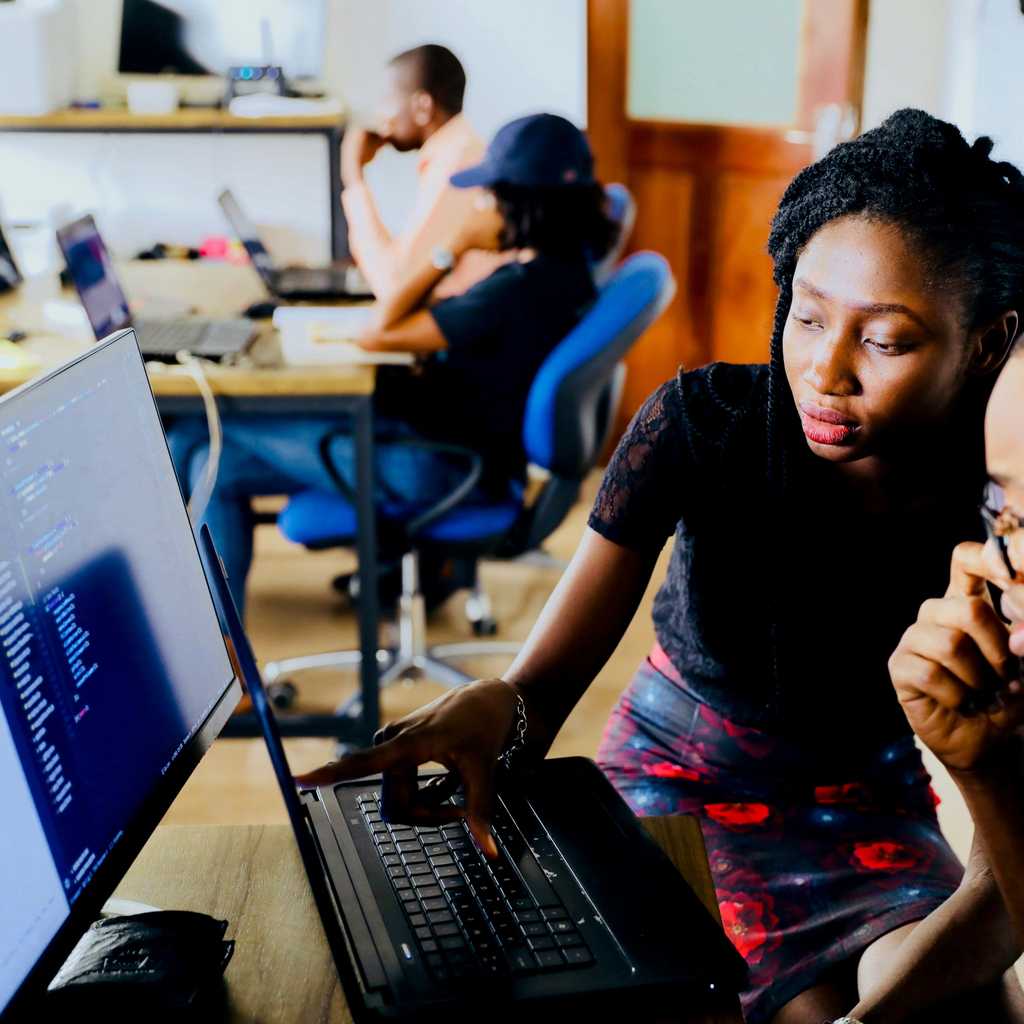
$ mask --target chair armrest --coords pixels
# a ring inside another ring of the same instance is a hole
[[[440,454],[454,456],[465,461],[467,465],[466,473],[462,480],[448,494],[413,518],[406,525],[406,534],[413,536],[463,502],[472,492],[482,476],[483,462],[481,456],[476,452],[458,445],[421,439],[404,439],[400,443],[434,452]]]
[[[483,462],[479,454],[465,447],[448,443],[415,438],[401,438],[397,443],[459,458],[465,461],[467,467],[465,476],[451,492],[407,522],[404,527],[405,535],[412,536],[445,514],[465,500],[472,492],[482,476]],[[347,430],[330,431],[320,441],[319,448],[321,459],[328,474],[340,494],[353,504],[357,500],[353,489],[340,473],[334,463],[330,453],[331,442],[337,437],[349,437]],[[378,481],[378,485],[387,490],[386,486]]]
[[[335,438],[352,436],[349,431],[339,430],[333,430],[323,436],[319,443],[319,452],[323,465],[339,493],[352,504],[356,505],[356,495],[353,489],[339,472],[333,461],[330,451],[330,445]]]

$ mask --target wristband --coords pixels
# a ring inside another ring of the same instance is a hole
[[[513,755],[523,748],[526,742],[527,720],[525,701],[515,686],[503,680],[513,692],[516,702],[516,721],[513,727],[513,738],[504,751],[499,756],[499,760],[507,770],[511,770]]]

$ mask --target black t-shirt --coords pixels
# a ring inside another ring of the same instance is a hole
[[[505,264],[463,294],[439,302],[430,310],[449,348],[427,359],[418,378],[390,376],[377,402],[381,412],[402,418],[427,438],[461,444],[483,454],[486,481],[498,486],[524,474],[526,461],[522,437],[527,396],[534,377],[548,355],[574,326],[596,296],[590,270],[582,254],[574,259],[542,254],[528,262]]]
[[[675,542],[666,578],[654,601],[656,637],[687,684],[700,698],[735,722],[792,736],[846,762],[859,751],[866,755],[909,731],[888,676],[887,661],[924,600],[945,593],[952,549],[958,542],[983,536],[976,507],[980,496],[950,462],[949,478],[928,508],[899,517],[866,514],[824,460],[808,456],[800,496],[783,504],[767,476],[767,367],[719,364],[680,375],[659,388],[638,412],[610,462],[589,521],[590,527],[615,543],[638,550],[657,551],[674,531]]]

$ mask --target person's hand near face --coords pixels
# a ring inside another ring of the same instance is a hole
[[[359,127],[353,127],[346,130],[341,144],[341,174],[343,186],[349,187],[362,181],[364,168],[389,141],[384,134]]]
[[[975,844],[984,877],[993,878],[1013,926],[1017,947],[1024,944],[1024,790],[1024,686],[1020,678],[1024,649],[1024,506],[1024,355],[1019,345],[998,379],[986,412],[986,463],[992,482],[985,503],[990,536],[988,544],[961,544],[954,555],[949,589],[943,598],[926,602],[890,660],[890,671],[904,711],[916,734],[948,767],[966,801],[976,829]],[[988,599],[988,581],[998,588],[998,611]]]
[[[954,552],[949,586],[944,597],[924,602],[917,621],[907,630],[888,665],[901,705],[914,732],[954,774],[982,772],[1011,754],[1011,742],[1024,719],[1024,695],[1020,677],[1020,660],[1011,647],[1024,651],[1024,581],[1014,583],[992,544],[962,543]],[[1019,630],[1012,635],[988,599],[986,583],[991,581],[1004,591],[1004,610],[1014,595],[1021,605]]]

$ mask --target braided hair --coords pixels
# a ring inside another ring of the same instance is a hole
[[[933,280],[960,286],[967,329],[987,323],[1007,310],[1017,310],[1024,317],[1024,177],[1012,163],[991,160],[992,139],[981,136],[970,146],[956,127],[917,109],[901,109],[876,128],[835,147],[826,156],[799,173],[787,188],[772,222],[768,246],[779,291],[771,341],[768,399],[768,480],[780,498],[787,488],[787,453],[806,450],[783,364],[782,337],[792,299],[792,283],[797,260],[804,246],[819,229],[842,216],[858,214],[897,226],[919,245]],[[985,402],[993,380],[981,383],[979,401]],[[982,422],[980,414],[976,421],[980,454]]]
[[[768,487],[775,497],[776,537],[798,490],[798,467],[816,461],[804,441],[783,361],[783,331],[790,311],[795,265],[806,243],[827,223],[848,215],[861,215],[898,227],[918,245],[932,280],[961,289],[965,330],[985,324],[1009,309],[1024,315],[1024,177],[1012,164],[991,160],[992,140],[983,136],[970,146],[956,127],[917,109],[903,109],[891,115],[882,125],[834,148],[823,158],[800,172],[786,189],[771,225],[768,247],[779,292],[771,341],[767,403]],[[959,412],[966,417],[960,468],[980,485],[984,471],[983,409],[994,382],[994,373],[965,390]],[[776,710],[783,707],[782,623],[772,625],[773,668]]]

